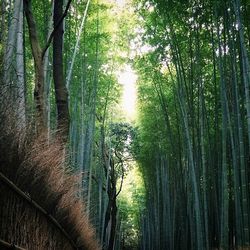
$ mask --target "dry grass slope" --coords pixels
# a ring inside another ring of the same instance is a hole
[[[0,111],[0,171],[16,185],[20,189],[27,194],[51,215],[55,218],[80,249],[93,250],[100,249],[95,236],[94,230],[88,220],[83,203],[76,197],[76,188],[77,178],[66,171],[64,160],[65,159],[63,146],[60,141],[55,138],[48,143],[45,133],[38,137],[33,133],[34,129],[27,126],[22,128],[16,122],[14,115],[15,113],[11,106]],[[0,195],[3,203],[0,203],[0,238],[6,240],[17,241],[12,243],[17,244],[20,237],[24,239],[27,236],[21,235],[27,232],[26,228],[30,227],[29,223],[40,220],[27,221],[33,217],[31,209],[26,209],[24,204],[19,199],[8,197],[2,192]],[[43,228],[42,224],[35,226],[36,236],[41,233],[41,238],[47,237],[48,225]],[[16,214],[20,208],[26,221],[22,218],[23,230],[21,225],[15,225],[19,221],[13,222]],[[36,247],[32,246],[22,240],[21,244],[28,249],[50,249],[39,246],[38,241]],[[8,219],[3,218],[6,208],[8,212]],[[55,247],[51,245],[51,249],[60,249]],[[33,230],[30,229],[28,233],[31,235]],[[54,241],[61,241],[60,237],[59,238]],[[6,222],[11,226],[4,225]],[[0,181],[1,189],[3,184]],[[26,212],[31,214],[27,216]],[[21,234],[16,236],[13,234]]]

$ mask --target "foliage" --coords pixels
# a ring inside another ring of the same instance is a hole
[[[248,12],[248,6],[245,2],[233,1],[155,1],[134,1],[139,17],[140,32],[134,42],[137,46],[134,65],[139,75],[138,89],[139,109],[139,129],[138,142],[140,149],[136,154],[147,188],[147,209],[142,220],[143,225],[142,242],[145,249],[209,249],[213,247],[226,249],[249,245],[249,223],[243,215],[249,205],[249,187],[245,188],[245,182],[249,182],[246,169],[249,147],[247,114],[249,113],[249,89],[243,79],[248,77],[244,69],[248,63],[249,52],[246,48],[248,43],[249,27],[245,19]],[[138,47],[145,47],[143,52],[138,51]],[[236,238],[236,242],[232,243],[232,235]],[[235,150],[241,143],[242,149]],[[237,154],[246,160],[241,161]],[[189,242],[184,246],[182,242]]]
[[[250,73],[249,54],[250,26],[249,22],[250,6],[247,1],[231,0],[222,1],[212,0],[179,1],[175,0],[137,0],[125,2],[103,0],[85,1],[73,1],[64,22],[63,67],[69,99],[70,123],[69,141],[67,146],[69,163],[77,174],[81,176],[78,195],[86,201],[88,213],[97,226],[97,232],[104,249],[131,249],[139,247],[143,249],[232,249],[250,246],[249,188],[250,116],[250,96],[249,89]],[[18,90],[25,94],[25,111],[28,117],[33,117],[37,112],[34,105],[35,69],[26,21],[24,25],[22,59],[25,70],[24,85],[18,84],[16,71],[18,54],[15,48],[9,59],[7,46],[18,43],[15,34],[9,37],[11,24],[15,23],[14,12],[15,1],[2,1],[1,11],[2,30],[0,34],[0,52],[1,80],[7,78],[17,97]],[[127,124],[120,113],[120,103],[122,88],[117,79],[118,72],[129,63],[137,73],[138,113],[136,124]],[[48,133],[51,137],[58,121],[55,88],[53,84],[52,51],[50,47],[44,61],[44,99],[46,110]],[[40,46],[44,47],[53,26],[51,22],[52,0],[41,1],[32,1],[32,9],[36,22]],[[137,163],[143,182],[138,176]],[[7,61],[12,65],[6,69]],[[119,196],[118,209],[116,200]]]

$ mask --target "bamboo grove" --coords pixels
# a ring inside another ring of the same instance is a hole
[[[119,103],[121,88],[117,81],[116,73],[120,67],[126,60],[125,56],[120,56],[118,52],[127,51],[129,36],[128,27],[133,21],[130,8],[122,11],[111,1],[61,1],[37,1],[21,0],[7,1],[3,0],[1,4],[1,31],[0,35],[1,71],[1,116],[4,109],[12,109],[9,128],[15,128],[11,124],[17,123],[17,127],[11,134],[24,134],[31,129],[38,138],[35,144],[39,144],[39,136],[46,134],[47,145],[41,144],[36,157],[44,156],[44,162],[57,170],[63,168],[66,180],[69,172],[74,175],[75,181],[72,185],[78,187],[76,193],[72,195],[72,200],[76,198],[84,203],[88,218],[95,227],[99,245],[106,249],[118,248],[122,238],[120,231],[121,221],[118,217],[117,207],[118,203],[117,198],[121,191],[125,172],[125,159],[122,154],[127,150],[125,143],[133,128],[122,120],[122,115],[113,115],[120,110]],[[37,170],[36,180],[40,180],[39,173],[48,165]],[[0,137],[2,147],[4,135],[7,132],[3,130]],[[96,243],[84,242],[97,247],[87,249],[98,249]],[[77,200],[76,205],[75,209],[81,214]],[[20,143],[13,137],[13,144]],[[38,201],[38,207],[46,201]],[[57,149],[56,155],[48,156]],[[46,171],[48,175],[52,176],[51,171]],[[65,194],[69,184],[65,185]],[[52,148],[47,150],[49,144]],[[59,197],[64,196],[58,192]],[[118,13],[119,17],[113,17]],[[25,244],[24,240],[20,243]]]
[[[139,138],[140,152],[138,160],[144,175],[147,197],[147,202],[142,229],[142,245],[144,249],[249,249],[249,145],[249,103],[249,16],[250,6],[248,1],[156,1],[138,2],[137,7],[141,17],[140,35],[136,41],[137,45],[147,46],[147,52],[138,55],[135,65],[140,79],[138,84],[140,117],[139,118],[140,129]]]
[[[212,249],[250,249],[250,195],[249,191],[250,170],[250,95],[249,91],[250,75],[249,55],[250,37],[250,4],[248,0],[148,0],[121,1],[103,0],[72,0],[67,1],[51,0],[2,0],[0,4],[0,48],[1,112],[4,105],[14,110],[13,123],[17,121],[17,134],[30,129],[35,134],[46,134],[47,147],[55,137],[60,139],[62,155],[55,157],[64,162],[62,175],[73,174],[77,192],[72,195],[86,205],[86,215],[94,226],[99,243],[103,250],[141,249],[145,250]],[[137,75],[137,118],[131,123],[127,122],[121,108],[122,85],[118,81],[119,72],[129,65]],[[137,178],[136,164],[144,180]],[[0,131],[1,138],[5,131]],[[130,193],[124,195],[123,190]]]

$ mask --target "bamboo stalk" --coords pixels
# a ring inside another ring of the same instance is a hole
[[[66,232],[56,219],[43,208],[37,203],[28,195],[26,194],[20,189],[11,181],[2,173],[0,171],[0,180],[5,184],[12,190],[17,194],[28,202],[35,208],[47,217],[61,232],[70,242],[75,249],[79,249],[78,248],[67,232]]]
[[[12,249],[19,250],[27,250],[24,248],[18,247],[17,245],[11,244],[1,239],[0,240],[0,246],[1,246]]]

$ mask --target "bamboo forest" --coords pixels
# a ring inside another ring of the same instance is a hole
[[[14,249],[21,250],[234,250],[250,250],[250,0],[0,0],[0,250]]]

